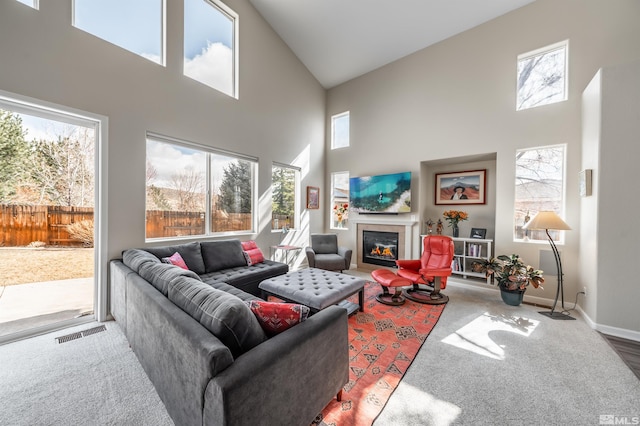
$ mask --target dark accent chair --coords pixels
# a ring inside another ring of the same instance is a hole
[[[352,249],[338,246],[337,234],[311,234],[310,238],[311,242],[311,246],[304,249],[307,257],[309,267],[341,272],[350,268],[352,253]]]

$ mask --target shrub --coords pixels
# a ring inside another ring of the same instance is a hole
[[[71,224],[66,227],[69,234],[71,238],[81,241],[85,247],[94,247],[94,220],[83,220],[85,221],[76,222]]]

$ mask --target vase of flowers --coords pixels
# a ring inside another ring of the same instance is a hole
[[[347,219],[348,217],[348,212],[349,204],[347,203],[343,203],[339,204],[335,204],[333,210],[337,225],[338,229],[343,227],[343,221]]]
[[[458,223],[461,221],[468,220],[468,215],[465,211],[449,210],[442,214],[449,223],[449,225],[452,229],[453,233],[453,237],[459,237],[459,230]]]
[[[479,260],[473,263],[473,270],[477,272],[484,272],[487,277],[493,276],[497,284],[501,291],[501,296],[504,302],[510,305],[517,306],[521,304],[527,287],[531,285],[535,288],[541,287],[544,282],[543,271],[536,269],[529,265],[526,265],[517,253],[510,256],[501,255],[496,258],[492,258]]]

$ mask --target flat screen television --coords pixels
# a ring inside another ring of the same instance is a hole
[[[350,178],[349,185],[350,209],[357,212],[366,214],[373,213],[394,214],[401,213],[409,213],[411,210],[411,172],[400,173]]]

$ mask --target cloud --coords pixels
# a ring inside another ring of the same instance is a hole
[[[187,170],[191,169],[204,175],[206,164],[206,155],[204,152],[186,149],[182,149],[174,145],[148,140],[147,149],[147,159],[153,166],[156,170],[157,174],[154,184],[160,187],[171,187],[171,177],[175,174],[183,170]]]
[[[209,42],[206,49],[203,49],[202,53],[191,59],[185,58],[184,67],[184,75],[185,75],[224,93],[233,97],[233,53],[231,49],[219,42],[215,43]]]

